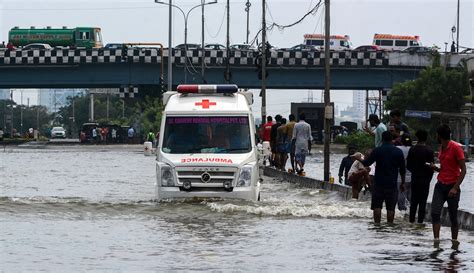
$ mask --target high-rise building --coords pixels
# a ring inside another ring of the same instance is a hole
[[[0,89],[0,100],[6,100],[10,99],[10,89]]]
[[[353,93],[353,107],[356,109],[354,110],[358,112],[362,115],[359,116],[363,117],[364,114],[365,116],[366,92],[367,91],[359,90],[354,90]]]

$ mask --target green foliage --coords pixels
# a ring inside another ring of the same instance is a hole
[[[454,113],[459,112],[466,101],[466,96],[470,95],[467,70],[464,68],[446,70],[440,65],[439,56],[435,56],[432,66],[426,68],[422,71],[417,79],[395,84],[385,105],[387,110],[398,109],[404,114],[405,110],[434,111],[449,112]],[[409,126],[415,130],[422,128],[431,130],[439,124],[440,120],[434,118],[430,120],[414,119],[405,119]]]
[[[38,120],[41,133],[45,133],[45,129],[49,126],[49,121],[51,120],[51,116],[47,112],[46,107],[42,106],[31,106],[29,107],[24,105],[22,106],[18,105],[10,100],[0,100],[0,128],[4,128],[5,132],[10,132],[11,128],[11,124],[6,121],[7,116],[12,116],[12,104],[13,106],[13,128],[17,130],[17,132],[21,133],[21,128],[23,128],[22,133],[26,133],[29,128],[33,128],[37,129],[38,123],[37,125]]]
[[[359,131],[351,134],[347,136],[337,136],[334,143],[345,144],[348,146],[355,146],[357,151],[361,152],[365,152],[366,150],[371,149],[374,147],[374,138],[369,135],[366,133]]]

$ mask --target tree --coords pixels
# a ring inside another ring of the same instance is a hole
[[[387,110],[398,109],[403,113],[407,110],[430,111],[436,111],[456,113],[459,112],[466,102],[466,98],[469,94],[469,86],[467,69],[463,67],[447,70],[440,65],[438,54],[433,62],[433,65],[423,69],[417,79],[395,84],[385,105]],[[416,119],[406,119],[406,122],[414,129],[418,129],[422,128],[432,130],[441,120],[433,118],[431,121]]]

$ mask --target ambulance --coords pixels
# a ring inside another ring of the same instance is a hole
[[[344,50],[348,50],[352,49],[352,44],[348,35],[330,35],[330,50],[334,50],[339,51]],[[304,44],[306,45],[310,45],[315,46],[321,50],[324,50],[325,39],[325,35],[323,34],[305,34],[304,37]]]
[[[379,46],[381,49],[390,50],[403,50],[409,47],[414,46],[421,46],[420,36],[414,35],[416,36],[403,35],[381,34],[374,34],[373,45]]]
[[[176,92],[167,92],[163,94],[163,103],[165,107],[162,118],[161,129],[157,151],[155,195],[157,200],[183,198],[205,198],[259,200],[261,180],[259,164],[259,152],[256,145],[256,129],[251,108],[253,101],[252,92],[239,92],[237,85],[179,85]]]

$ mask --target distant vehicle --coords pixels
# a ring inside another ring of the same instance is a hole
[[[291,103],[291,113],[297,117],[302,113],[305,113],[306,117],[306,121],[311,127],[311,133],[313,138],[313,142],[318,143],[323,142],[323,136],[322,132],[324,129],[324,115],[325,107],[324,103]],[[331,126],[334,125],[334,118],[332,118],[330,123]],[[334,107],[334,103],[331,103],[332,107]]]
[[[37,43],[32,43],[34,44],[29,44],[23,47],[22,46],[22,50],[32,50],[36,49],[43,50],[49,50],[53,49],[49,44]]]
[[[416,46],[422,46],[419,36],[398,35],[384,34],[374,34],[373,45],[378,45],[381,49],[390,50],[403,50],[409,47]]]
[[[351,43],[349,35],[331,35],[330,38],[330,50],[350,50],[352,47],[352,43]],[[323,34],[305,34],[304,37],[304,44],[308,45],[312,45],[321,49],[324,49],[325,41],[325,35]]]
[[[59,46],[63,46],[77,48],[81,47],[88,48],[99,48],[103,47],[101,33],[101,29],[97,27],[85,27],[69,28],[65,27],[61,28],[53,28],[49,27],[40,29],[35,27],[25,28],[26,29],[15,27],[10,30],[8,35],[10,43],[17,47],[35,43],[41,43],[48,44],[53,47]]]
[[[288,50],[293,51],[319,51],[319,48],[315,46],[311,45],[301,44],[297,45],[296,45],[288,49]]]
[[[354,49],[353,50],[353,51],[364,52],[370,52],[383,51],[383,49],[376,45],[363,45],[358,47]]]
[[[251,51],[255,51],[256,49],[255,47],[249,44],[234,44],[230,46],[230,50],[234,50]]]
[[[51,138],[66,138],[66,132],[64,128],[62,127],[53,127],[51,131]]]
[[[190,43],[186,44],[180,44],[176,46],[175,45],[175,49],[179,49],[184,50],[186,46],[188,50],[200,49],[201,47],[201,45],[199,44],[193,44]]]
[[[411,54],[427,54],[435,52],[436,50],[430,47],[422,46],[411,46],[413,47],[409,47],[403,50],[403,52],[407,52]]]
[[[213,50],[224,50],[227,48],[223,45],[219,44],[208,44],[203,48]]]
[[[104,48],[109,49],[126,49],[127,47],[127,45],[126,44],[118,43],[109,43],[105,45]]]

